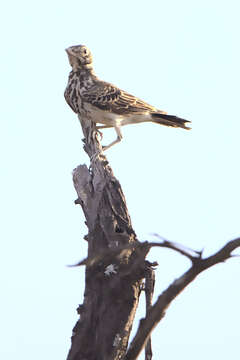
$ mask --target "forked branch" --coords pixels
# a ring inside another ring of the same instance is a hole
[[[154,305],[153,305],[146,318],[142,319],[140,322],[138,330],[125,356],[125,360],[136,360],[142,349],[143,349],[152,331],[164,316],[167,309],[170,304],[183,290],[190,283],[203,271],[226,260],[239,255],[233,255],[232,252],[240,246],[240,238],[230,241],[221,249],[213,255],[203,259],[202,256],[202,252],[193,252],[197,256],[190,256],[188,251],[183,248],[179,252],[179,245],[164,240],[161,246],[160,244],[153,245],[154,243],[148,245],[167,247],[177,251],[191,260],[192,264],[191,268],[171,284],[158,298]]]
[[[153,329],[163,317],[167,308],[175,297],[204,270],[233,256],[231,252],[240,246],[240,238],[231,241],[215,254],[207,258],[202,259],[202,251],[196,251],[186,248],[181,245],[158,237],[162,241],[154,242],[139,242],[133,229],[122,190],[102,150],[97,133],[95,124],[89,120],[86,113],[85,117],[80,118],[84,135],[84,148],[92,161],[89,170],[86,165],[79,165],[73,172],[73,180],[78,197],[76,203],[81,205],[86,219],[86,224],[89,231],[85,238],[88,242],[88,257],[77,264],[86,266],[86,284],[83,304],[78,307],[79,319],[74,327],[68,360],[93,360],[97,358],[113,360],[121,359],[130,360],[136,359],[143,348],[146,344]],[[150,278],[147,305],[147,313],[146,318],[141,320],[136,334],[128,350],[126,350],[130,333],[142,287],[142,280],[146,274],[146,269],[157,264],[146,261],[146,255],[152,247],[163,247],[172,249],[187,257],[192,262],[189,270],[170,285],[158,298],[155,304],[151,306],[151,293],[154,283],[154,277]],[[146,358],[152,358],[151,349],[149,340],[146,351]]]

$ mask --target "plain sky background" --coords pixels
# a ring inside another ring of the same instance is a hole
[[[71,178],[73,167],[89,162],[82,148],[82,132],[76,116],[64,101],[63,94],[70,69],[64,48],[72,45],[86,44],[93,53],[96,74],[101,78],[109,81],[170,113],[192,120],[192,132],[167,128],[152,124],[142,124],[123,128],[124,141],[108,151],[107,155],[114,172],[123,186],[134,228],[140,240],[154,240],[149,234],[154,232],[195,249],[205,249],[205,255],[215,252],[229,240],[240,235],[239,102],[240,71],[239,26],[240,3],[236,0],[170,1],[32,1],[4,1],[1,7],[1,131],[0,135],[1,159],[1,254],[0,359],[19,360],[65,359],[70,346],[71,331],[77,319],[76,307],[82,302],[84,286],[84,269],[65,267],[85,257],[86,244],[82,237],[87,233],[81,208],[73,204],[76,197]],[[239,258],[234,258],[201,274],[171,305],[164,319],[153,333],[154,359],[235,359],[239,358],[240,288],[239,277],[240,273]],[[154,249],[149,258],[158,261],[156,296],[189,267],[188,260],[168,250]],[[113,130],[104,130],[104,144],[116,137]],[[137,322],[144,313],[144,301],[140,302]]]

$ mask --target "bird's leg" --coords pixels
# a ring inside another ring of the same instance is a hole
[[[100,129],[106,128],[110,128],[113,126],[111,125],[98,125],[100,126],[96,126],[96,131],[99,135],[100,134],[101,139],[100,139],[101,141],[103,137],[103,133],[100,131],[98,130]],[[101,151],[97,151],[96,153],[91,156],[90,161],[91,163],[95,161],[96,161],[96,160],[101,153]],[[103,152],[104,150],[104,145],[102,148]]]
[[[110,145],[104,146],[103,147],[103,151],[107,150],[108,149],[114,145],[122,140],[123,136],[122,137],[121,127],[119,126],[114,126],[115,130],[117,134],[117,139],[109,144]]]
[[[103,134],[100,130],[99,132],[99,129],[109,128],[113,127],[109,125],[99,125],[101,126],[96,126],[96,128],[101,137],[101,141],[103,138]]]
[[[115,126],[114,127],[117,134],[117,139],[112,142],[108,145],[107,146],[103,146],[102,149],[104,151],[108,149],[117,143],[121,141],[123,137],[122,135],[120,126]],[[97,157],[99,156],[101,152],[99,151],[92,155],[90,159],[91,163],[95,161],[96,161]],[[105,125],[101,125],[96,127],[97,131],[101,132],[99,130],[99,129],[106,128],[110,128],[114,126],[111,126]]]

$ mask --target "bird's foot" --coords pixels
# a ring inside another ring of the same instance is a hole
[[[103,137],[103,133],[97,128],[96,133],[96,135],[100,137],[100,141],[102,141]]]
[[[99,157],[101,153],[100,149],[99,151],[98,151],[91,156],[90,158],[90,162],[91,164],[96,161]]]

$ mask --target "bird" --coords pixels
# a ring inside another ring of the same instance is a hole
[[[73,70],[69,73],[68,83],[64,95],[66,101],[73,111],[81,117],[87,114],[91,121],[95,122],[97,130],[105,128],[114,128],[117,135],[116,139],[106,146],[101,147],[105,151],[122,140],[122,136],[121,127],[130,124],[136,124],[144,122],[151,122],[170,127],[179,128],[190,130],[189,124],[191,121],[169,114],[153,106],[110,83],[100,80],[95,74],[93,67],[93,59],[90,50],[84,45],[75,45],[64,49],[67,53],[69,62]]]

